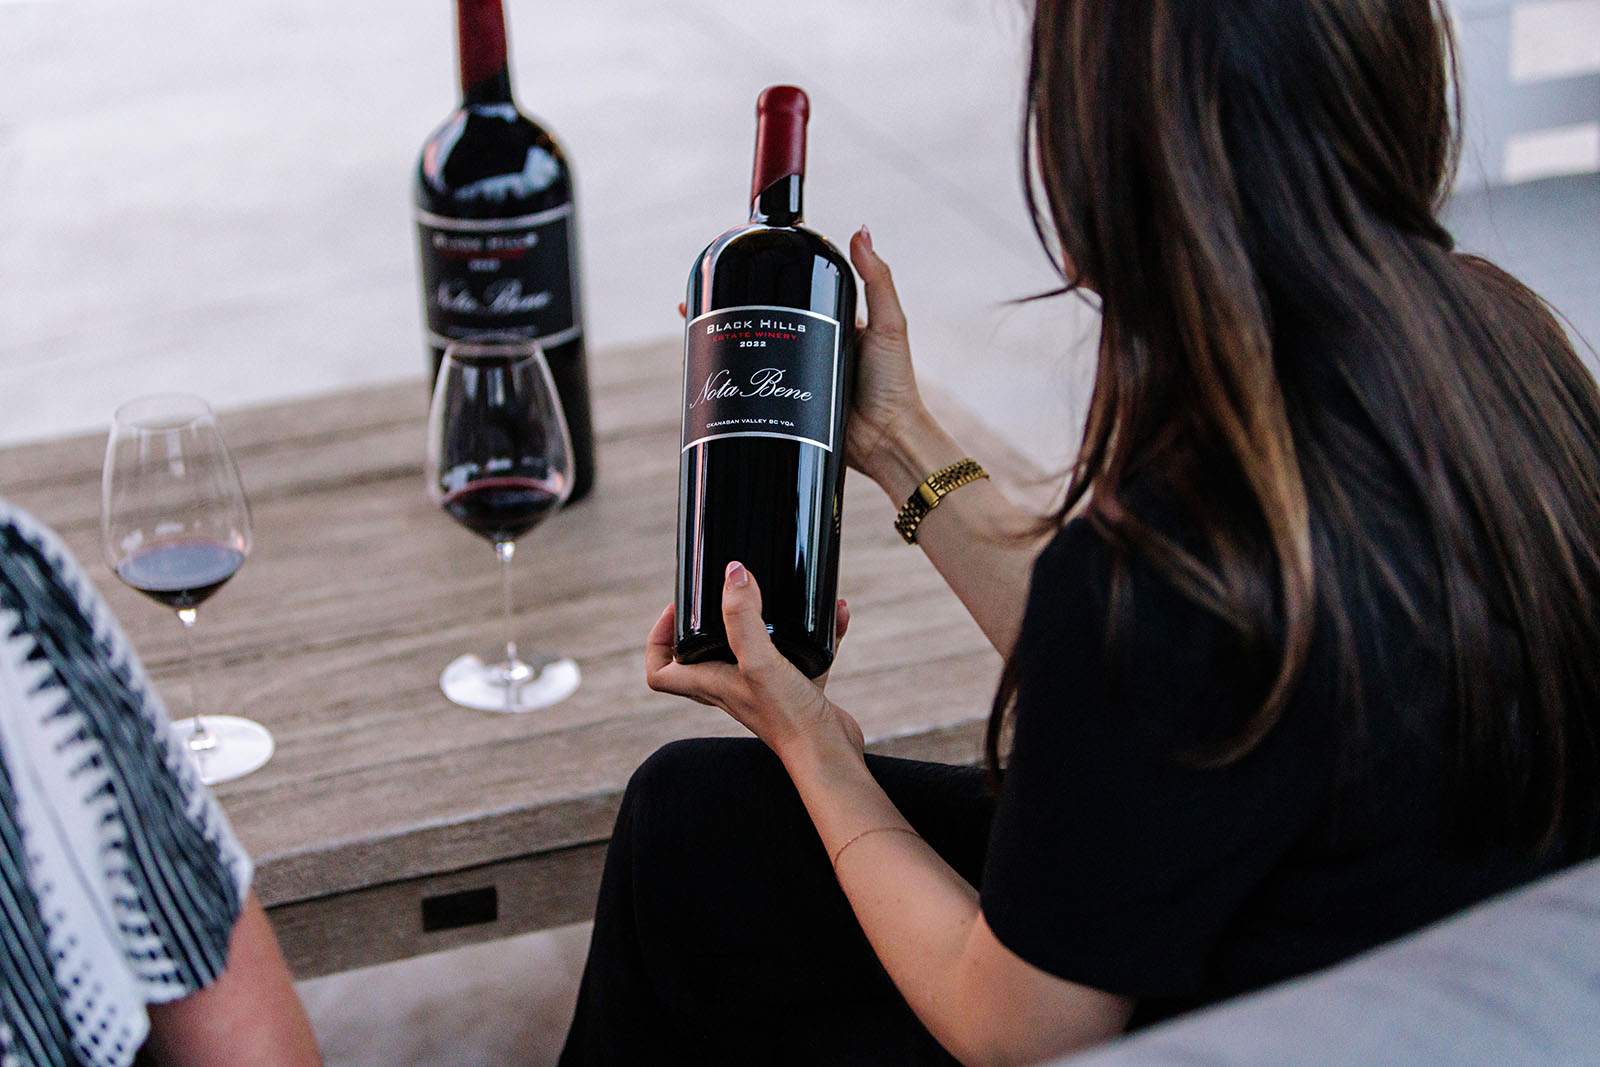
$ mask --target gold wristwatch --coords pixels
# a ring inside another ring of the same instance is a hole
[[[945,495],[958,488],[989,476],[977,462],[969,458],[964,458],[931,474],[919,485],[899,511],[894,526],[908,544],[917,544],[916,533],[922,520],[939,502]]]

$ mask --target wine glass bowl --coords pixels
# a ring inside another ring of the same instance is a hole
[[[184,628],[191,717],[173,723],[207,784],[233,779],[261,767],[270,757],[275,744],[266,728],[241,717],[199,714],[192,632],[199,607],[224,585],[243,564],[252,547],[251,517],[243,488],[214,414],[203,399],[178,393],[141,397],[119,406],[113,417],[102,476],[101,547],[106,563],[121,581],[174,611]]]
[[[511,563],[518,540],[560,508],[570,495],[574,474],[573,451],[565,417],[541,350],[531,341],[456,341],[446,349],[436,382],[428,425],[425,475],[429,497],[451,518],[492,545],[501,567],[506,638],[503,658],[487,663],[472,653],[458,657],[447,666],[439,679],[443,693],[456,704],[481,710],[517,712],[548,706],[570,695],[579,685],[579,670],[571,658],[519,654],[513,634]]]

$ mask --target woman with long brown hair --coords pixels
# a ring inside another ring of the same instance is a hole
[[[738,665],[674,664],[669,610],[648,639],[649,684],[722,707],[761,739],[670,745],[636,774],[618,819],[566,1062],[1027,1062],[1328,965],[1581,857],[1600,846],[1600,476],[1600,394],[1542,301],[1488,262],[1457,254],[1436,216],[1454,165],[1450,32],[1437,0],[1036,1],[1028,79],[1025,166],[1036,225],[1069,290],[1091,291],[1104,314],[1093,400],[1062,507],[1041,538],[985,479],[957,485],[963,452],[919,402],[894,284],[864,229],[851,243],[869,305],[848,457],[900,503],[912,533],[1007,660],[990,726],[989,773],[863,756],[860,728],[774,651],[760,618],[759,576],[731,565],[722,602]]]

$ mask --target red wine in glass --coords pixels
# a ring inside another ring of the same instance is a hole
[[[575,456],[556,386],[537,343],[485,341],[451,343],[440,365],[428,426],[426,481],[429,494],[442,510],[466,529],[490,542],[501,565],[505,633],[504,656],[489,663],[470,653],[456,658],[442,671],[441,689],[453,703],[481,710],[520,712],[550,705],[573,693],[580,681],[578,667],[569,657],[519,656],[513,628],[511,564],[517,541],[565,503],[573,487]]]
[[[547,480],[508,477],[490,478],[470,483],[463,488],[446,494],[441,499],[441,505],[448,514],[463,526],[493,543],[514,541],[530,530],[560,506],[564,495],[564,479],[558,474]]]
[[[205,540],[191,540],[156,545],[134,551],[115,565],[115,573],[124,583],[174,610],[194,608],[206,600],[231,578],[245,561],[244,553],[227,544]]]

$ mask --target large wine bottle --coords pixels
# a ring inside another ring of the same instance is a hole
[[[835,616],[844,473],[845,427],[854,368],[856,281],[848,261],[828,241],[801,226],[808,100],[798,88],[774,85],[759,97],[750,223],[714,239],[693,266],[688,284],[679,505],[675,653],[679,661],[732,660],[720,612],[725,569],[730,560],[743,562],[762,587],[764,618],[777,648],[811,678],[830,667],[835,649]]]
[[[566,156],[550,133],[518,110],[512,95],[502,0],[457,0],[462,105],[426,140],[421,152],[414,186],[422,299],[433,377],[449,341],[466,338],[536,339],[541,343],[568,422],[576,461],[572,501],[586,493],[593,482],[595,462],[585,358],[573,182]]]

